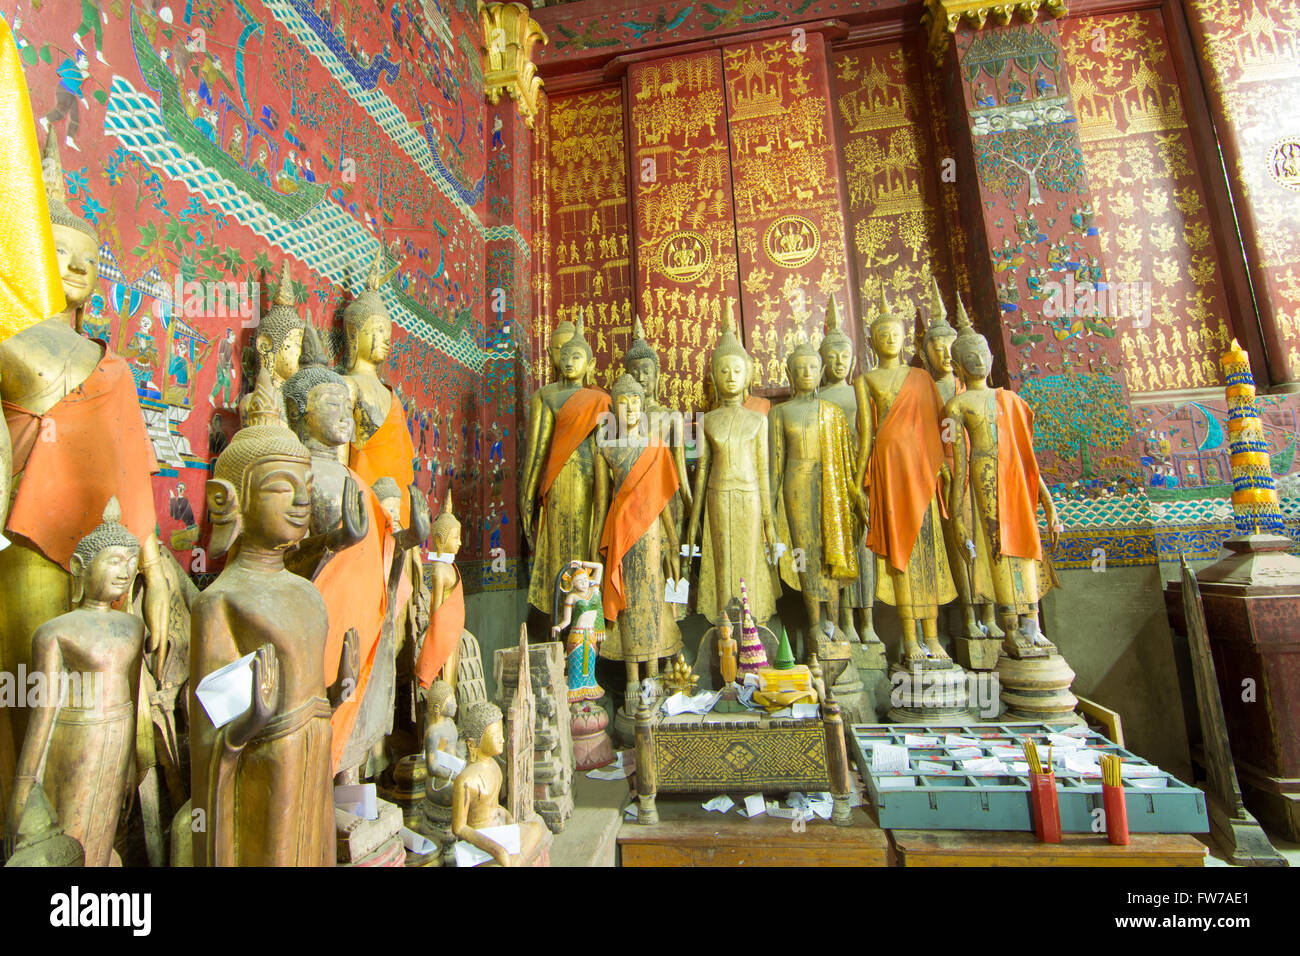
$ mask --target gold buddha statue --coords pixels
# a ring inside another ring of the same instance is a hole
[[[495,862],[502,866],[529,865],[546,846],[549,834],[540,818],[517,822],[499,801],[503,773],[495,758],[504,751],[503,714],[497,706],[485,701],[473,705],[462,719],[462,728],[468,752],[468,765],[456,776],[453,787],[452,810],[452,832],[454,836],[490,854]],[[520,831],[520,853],[510,854],[503,846],[480,833],[480,829],[518,823]]]
[[[950,666],[950,657],[939,642],[937,626],[938,607],[956,598],[941,527],[938,502],[941,474],[946,468],[940,431],[942,407],[932,379],[925,371],[902,364],[903,320],[890,312],[882,281],[877,310],[869,326],[869,338],[879,359],[878,368],[858,375],[853,385],[857,394],[859,446],[856,482],[867,489],[869,500],[868,546],[881,558],[877,571],[877,598],[898,608],[902,631],[901,664],[906,667],[927,662]],[[916,623],[920,622],[925,648],[917,644]]]
[[[644,393],[643,413],[647,425],[641,429],[643,433],[656,435],[661,442],[670,448],[679,483],[679,491],[672,504],[673,523],[680,533],[682,516],[692,503],[685,462],[684,418],[680,412],[666,407],[659,400],[660,363],[658,355],[646,339],[641,319],[638,315],[634,321],[634,339],[622,359],[624,371],[637,381]]]
[[[345,641],[337,688],[327,690],[324,667],[328,622],[325,602],[314,584],[284,568],[285,553],[305,537],[311,525],[311,453],[277,418],[268,370],[262,370],[249,409],[250,424],[239,431],[218,458],[207,491],[214,557],[231,551],[225,568],[192,605],[191,678],[194,688],[209,674],[252,653],[253,693],[250,709],[218,729],[194,693],[190,701],[192,802],[205,827],[194,834],[194,865],[333,865],[335,858],[330,699],[341,700],[355,687],[361,664],[354,635]]]
[[[260,318],[254,338],[255,367],[248,369],[250,380],[254,382],[262,369],[269,370],[277,411],[283,420],[287,422],[282,390],[286,381],[298,371],[303,350],[306,324],[297,312],[288,261],[284,259],[277,287],[271,299],[271,306]],[[247,424],[247,407],[251,393],[240,401],[240,421]]]
[[[979,603],[980,621],[976,620],[976,610],[973,594],[991,594],[990,557],[986,548],[971,558],[960,535],[955,532],[954,518],[960,515],[968,528],[971,522],[971,490],[949,483],[945,488],[944,498],[948,515],[942,522],[946,549],[962,614],[965,636],[969,638],[1002,637],[1002,632],[997,627],[991,602]],[[941,401],[945,406],[965,388],[954,372],[951,350],[958,333],[947,321],[947,314],[937,282],[932,275],[928,311],[928,321],[922,329],[919,310],[917,339],[925,367],[933,379]],[[966,454],[964,436],[957,432],[951,445],[953,457],[960,458]],[[964,307],[958,298],[958,310],[964,316]]]
[[[722,332],[711,358],[711,375],[719,405],[701,417],[699,448],[692,507],[685,545],[693,548],[703,525],[704,531],[697,608],[714,626],[723,622],[729,601],[740,597],[742,578],[748,585],[751,615],[760,624],[773,615],[778,586],[775,570],[766,553],[776,556],[778,540],[772,506],[768,424],[764,415],[743,406],[745,391],[752,375],[751,360],[737,337],[733,324]]]
[[[529,599],[532,606],[549,614],[555,577],[573,560],[589,560],[593,518],[594,436],[599,419],[610,409],[608,393],[583,385],[595,363],[591,349],[585,338],[580,317],[574,335],[560,348],[560,380],[552,391],[540,391],[539,421],[529,424],[530,436],[523,463],[520,519],[525,534],[533,545],[534,557]],[[540,517],[534,535],[533,514],[540,498]]]
[[[419,695],[415,678],[415,663],[429,623],[430,589],[423,572],[423,561],[420,548],[414,546],[397,559],[398,579],[395,583],[393,605],[394,630],[397,660],[397,678],[400,716],[409,721],[412,729],[418,728]],[[402,530],[400,519],[401,489],[392,478],[385,476],[374,483],[372,490],[398,532]]]
[[[426,718],[422,739],[427,772],[426,779],[426,799],[436,807],[444,809],[446,814],[439,814],[441,825],[446,825],[450,820],[455,775],[439,757],[439,753],[456,758],[463,758],[463,748],[460,744],[459,732],[455,722],[457,704],[454,689],[446,680],[435,679],[425,694]]]
[[[79,335],[73,326],[97,285],[99,239],[93,226],[66,206],[64,180],[55,137],[46,141],[44,164],[49,215],[67,309],[0,342],[0,391],[6,422],[5,440],[0,443],[0,519],[10,545],[0,551],[0,669],[12,673],[31,664],[32,635],[38,627],[70,610],[70,563],[78,543],[93,530],[109,499],[116,496],[122,510],[122,523],[141,543],[140,566],[145,582],[143,613],[149,636],[150,669],[157,674],[165,654],[169,608],[175,587],[157,539],[151,473],[158,470],[127,362],[101,344]],[[0,812],[7,808],[13,765],[26,733],[27,711],[24,707],[0,708]]]
[[[377,251],[363,291],[345,307],[343,316],[346,341],[344,376],[353,395],[353,410],[356,432],[349,454],[349,465],[368,487],[382,476],[392,477],[404,491],[401,512],[402,524],[409,524],[411,503],[405,492],[414,481],[413,461],[416,456],[399,395],[380,379],[378,372],[389,356],[392,340],[392,321],[379,291],[397,269],[383,272],[383,246]]]
[[[833,402],[842,410],[849,431],[852,459],[856,466],[858,447],[857,423],[858,419],[857,396],[850,380],[854,364],[853,341],[843,329],[836,298],[832,296],[827,308],[824,336],[818,347],[823,364],[823,376],[818,395],[822,400]],[[849,641],[877,644],[881,641],[874,629],[873,615],[876,587],[876,558],[862,540],[865,536],[865,526],[854,525],[852,531],[858,566],[858,577],[840,588],[839,626]],[[859,626],[855,627],[855,610]],[[862,506],[867,506],[864,496]]]
[[[37,627],[32,642],[32,672],[43,680],[30,686],[43,688],[43,701],[32,708],[7,817],[9,848],[34,784],[43,787],[62,831],[81,843],[87,866],[121,865],[113,848],[120,813],[135,782],[135,695],[139,682],[144,636],[141,618],[111,607],[127,594],[138,570],[139,542],[120,522],[121,512],[115,498],[109,501],[102,524],[79,542],[71,560],[74,609]]]
[[[1011,390],[987,386],[993,358],[986,339],[973,330],[963,308],[959,314],[960,329],[953,347],[953,358],[967,388],[948,402],[944,413],[955,421],[968,438],[970,487],[977,519],[969,527],[961,515],[954,516],[954,532],[965,543],[972,531],[977,539],[976,553],[982,548],[992,555],[991,578],[996,610],[1004,633],[1003,648],[1009,657],[1023,659],[1049,656],[1056,649],[1041,633],[1038,615],[1040,597],[1051,585],[1039,566],[1044,558],[1036,514],[1039,503],[1044,508],[1051,546],[1057,545],[1058,523],[1054,503],[1040,475],[1033,449],[1033,411]],[[957,455],[953,484],[963,487],[967,477],[967,455]]]
[[[787,529],[791,548],[780,559],[781,576],[787,586],[800,592],[809,618],[809,642],[822,635],[834,639],[839,608],[840,584],[857,579],[858,571],[852,514],[855,509],[865,522],[865,502],[854,477],[854,463],[847,424],[840,406],[817,396],[823,370],[821,356],[805,339],[787,357],[787,371],[795,395],[788,401],[775,406],[768,415],[772,494],[777,503],[778,530]]]
[[[596,440],[595,478],[592,553],[599,553],[605,569],[602,594],[607,636],[599,651],[601,657],[625,663],[627,682],[627,715],[634,719],[641,665],[645,666],[647,679],[657,677],[659,660],[679,652],[682,644],[673,606],[665,601],[665,583],[681,578],[677,531],[670,512],[679,480],[673,453],[658,434],[646,434],[643,388],[631,374],[623,374],[611,390],[615,413],[614,427],[601,427]]]
[[[465,600],[462,576],[454,562],[462,544],[462,527],[453,510],[452,492],[449,484],[443,506],[431,527],[432,564],[430,570],[429,619],[424,638],[417,653],[415,676],[420,686],[429,687],[439,674],[452,690],[456,689],[462,636],[469,634],[465,629]]]

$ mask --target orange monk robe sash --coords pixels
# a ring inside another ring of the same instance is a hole
[[[569,397],[555,414],[555,428],[551,439],[549,452],[539,484],[538,496],[544,499],[551,485],[571,456],[588,436],[595,430],[601,415],[610,410],[610,395],[595,388],[583,387]]]
[[[771,407],[771,401],[761,396],[751,395],[743,401],[743,406],[747,409],[758,413],[767,416]]]
[[[607,621],[614,621],[626,606],[622,558],[653,525],[679,489],[679,480],[671,451],[660,442],[652,442],[641,453],[620,486],[611,504],[599,547],[606,568],[603,601],[604,616]]]
[[[853,480],[853,467],[850,457],[850,441],[846,419],[838,406],[831,402],[821,400],[818,411],[818,422],[821,453],[821,520],[823,561],[833,579],[856,579],[859,572],[851,521],[846,519],[853,508],[847,497]]]
[[[387,581],[395,546],[391,518],[358,473],[352,476],[361,488],[369,511],[369,526],[365,537],[355,545],[334,554],[313,580],[325,601],[328,614],[328,628],[324,659],[325,680],[328,687],[336,682],[346,631],[355,627],[358,635],[361,670],[349,697],[333,712],[331,757],[335,773],[357,717],[374,666],[376,650],[387,611]]]
[[[22,475],[6,528],[31,540],[46,557],[66,569],[78,542],[100,524],[108,498],[116,496],[122,508],[122,522],[141,543],[155,532],[156,522],[151,475],[159,469],[148,437],[129,366],[121,357],[107,350],[87,380],[40,417],[10,402],[2,403],[13,446],[13,473]]]
[[[391,397],[389,413],[382,424],[363,445],[349,444],[349,465],[360,477],[367,488],[381,477],[388,476],[395,480],[402,491],[400,519],[404,527],[410,522],[410,504],[408,487],[414,480],[413,462],[415,451],[406,423],[401,403],[394,391],[389,387]]]
[[[1043,561],[1041,538],[1037,523],[1039,473],[1032,442],[1033,412],[1020,396],[1001,388],[995,390],[997,411],[999,555]]]
[[[464,629],[465,619],[465,605],[462,579],[457,569],[455,585],[439,606],[431,611],[425,638],[415,666],[415,675],[421,687],[428,688],[446,664],[456,647]]]
[[[869,493],[870,517],[867,545],[899,571],[905,570],[925,515],[938,490],[938,476],[944,461],[944,451],[939,428],[941,413],[938,393],[929,374],[921,369],[910,369],[886,417],[878,425],[865,480]]]

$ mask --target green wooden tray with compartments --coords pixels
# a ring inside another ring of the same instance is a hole
[[[1033,830],[1030,807],[1030,781],[1021,741],[1032,738],[1044,763],[1051,747],[1063,832],[1104,832],[1102,782],[1099,770],[1094,773],[1092,758],[1104,752],[1120,755],[1130,833],[1202,833],[1210,830],[1205,795],[1093,731],[1078,726],[1031,723],[990,723],[963,726],[912,724],[861,724],[850,727],[849,745],[878,816],[878,824],[885,829]],[[889,753],[898,769],[873,771],[873,750],[877,744],[907,748],[905,771],[899,750]]]

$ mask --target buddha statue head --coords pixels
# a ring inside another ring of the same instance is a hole
[[[946,310],[937,282],[932,275],[927,314],[927,323],[923,336],[917,336],[922,344],[922,353],[925,364],[933,377],[939,379],[953,371],[951,350],[958,333],[948,322]]]
[[[128,593],[137,574],[140,548],[139,540],[121,523],[122,512],[116,496],[110,498],[104,509],[102,522],[78,542],[71,558],[69,568],[72,578],[72,603],[77,606],[84,599],[108,606]]]
[[[965,382],[972,382],[987,378],[991,371],[993,362],[992,353],[986,338],[974,330],[963,303],[959,295],[957,302],[958,314],[958,330],[951,348],[952,360]]]
[[[566,382],[572,384],[584,384],[594,367],[594,358],[592,350],[584,335],[584,323],[580,312],[573,335],[560,347],[558,374]]]
[[[870,324],[870,340],[873,347],[882,360],[900,357],[904,346],[905,330],[903,319],[891,312],[882,280],[879,286],[876,309]]]
[[[843,329],[836,297],[832,295],[826,313],[824,336],[819,346],[819,351],[823,364],[825,384],[838,384],[846,381],[851,373],[853,362],[853,344],[851,339]]]
[[[425,692],[426,710],[430,722],[442,719],[453,719],[457,711],[457,704],[454,690],[448,682],[438,677]]]
[[[382,476],[372,484],[372,489],[381,506],[392,520],[395,528],[401,528],[400,516],[402,497],[401,490],[395,479],[389,476]]]
[[[305,324],[296,309],[287,259],[282,264],[281,274],[269,308],[259,321],[254,341],[258,362],[257,370],[266,369],[271,373],[273,382],[283,382],[297,372],[303,347]]]
[[[553,331],[548,344],[548,354],[554,374],[557,378],[561,377],[560,366],[560,355],[562,347],[572,338],[576,330],[574,323],[566,319],[559,322]]]
[[[726,325],[718,340],[711,358],[711,370],[714,388],[719,400],[741,397],[748,388],[753,374],[751,357],[739,340],[732,320],[729,315]]]
[[[304,443],[314,443],[327,448],[336,448],[351,441],[355,432],[351,394],[347,382],[340,374],[324,365],[310,364],[298,370],[284,384],[283,393],[289,426]]]
[[[634,340],[623,356],[623,364],[625,372],[633,377],[643,388],[645,402],[657,401],[660,366],[657,354],[645,338],[642,322],[639,316],[634,321]]]
[[[379,291],[396,270],[397,266],[388,272],[384,273],[384,252],[382,244],[377,251],[366,280],[364,291],[347,305],[343,313],[346,342],[345,371],[352,372],[360,361],[373,366],[381,365],[387,359],[392,339],[392,321]]]
[[[805,335],[801,333],[799,342],[787,357],[786,366],[790,382],[796,393],[802,395],[816,391],[822,376],[822,358],[817,349],[813,348]]]
[[[52,127],[47,135],[42,158],[42,170],[55,249],[68,310],[78,315],[96,290],[99,270],[99,238],[96,228],[88,221],[71,210],[66,202],[66,187],[56,132]]]
[[[487,701],[480,701],[469,708],[464,717],[460,728],[465,738],[471,761],[483,758],[490,759],[504,752],[503,713],[499,707]]]
[[[622,435],[627,435],[641,428],[645,393],[639,381],[631,374],[625,373],[615,383],[611,391],[611,397]]]
[[[214,477],[207,482],[207,508],[213,527],[209,553],[215,557],[227,552],[237,539],[267,551],[284,551],[301,540],[309,530],[311,515],[311,454],[295,434],[279,422],[268,369],[261,370],[248,407],[248,424],[237,432],[215,462]]]
[[[451,486],[447,490],[442,509],[431,525],[431,540],[434,551],[439,554],[457,555],[462,543],[462,525],[453,512]]]

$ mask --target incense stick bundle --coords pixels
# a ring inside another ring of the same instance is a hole
[[[1034,774],[1040,774],[1043,772],[1037,748],[1036,742],[1028,738],[1024,738],[1021,742],[1025,753],[1030,772]]]
[[[1122,785],[1121,774],[1122,759],[1116,754],[1102,754],[1099,759],[1104,784],[1117,787]]]

